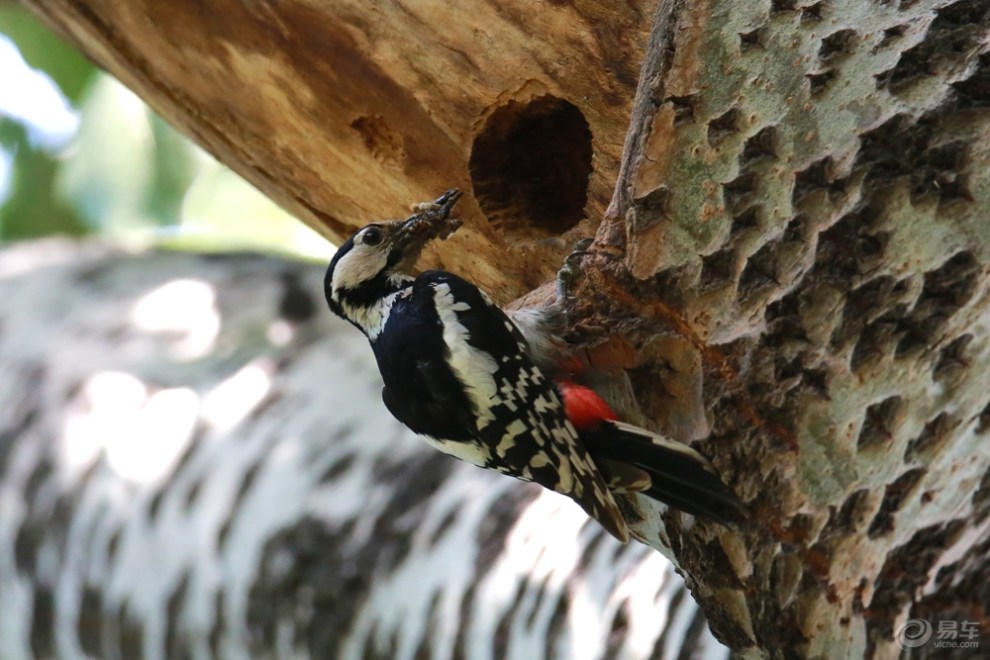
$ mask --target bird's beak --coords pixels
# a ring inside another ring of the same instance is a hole
[[[452,209],[463,193],[457,189],[451,189],[433,202],[420,204],[415,207],[415,213],[402,222],[393,239],[393,250],[398,249],[402,255],[403,264],[410,265],[417,259],[421,251],[430,241],[438,238],[445,239],[460,227],[462,221],[458,218],[451,218]]]

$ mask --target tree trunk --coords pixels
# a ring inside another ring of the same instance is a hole
[[[720,638],[735,649],[769,654],[892,657],[899,653],[897,630],[910,619],[974,623],[989,635],[990,479],[987,318],[990,191],[988,0],[873,2],[769,0],[636,3],[602,9],[595,3],[460,3],[453,7],[330,3],[314,10],[295,3],[225,4],[32,0],[28,4],[200,141],[310,223],[333,235],[453,184],[473,190],[465,230],[428,257],[476,281],[504,301],[546,280],[575,236],[598,231],[573,301],[574,339],[594,343],[611,333],[625,336],[636,354],[611,385],[630,385],[645,416],[672,437],[698,443],[753,509],[754,525],[740,534],[643,510],[639,533],[676,557]]]
[[[668,561],[642,544],[621,546],[566,498],[456,461],[427,447],[382,410],[379,377],[365,338],[325,312],[316,296],[323,268],[247,255],[216,258],[177,254],[120,255],[96,246],[41,243],[0,250],[0,552],[0,658],[40,658],[520,658],[726,657]]]
[[[910,619],[964,623],[990,637],[990,503],[988,290],[990,186],[990,54],[985,54],[990,18],[989,2],[870,4],[775,2],[768,7],[746,3],[670,3],[661,7],[647,54],[617,191],[577,298],[589,329],[614,327],[616,318],[639,352],[632,375],[639,402],[672,436],[691,437],[683,421],[707,417],[711,427],[701,445],[752,507],[758,523],[739,536],[667,520],[671,547],[718,635],[731,647],[781,655],[897,657],[905,638],[894,633]]]
[[[31,0],[24,4],[141,96],[157,111],[272,198],[323,234],[337,240],[384,214],[402,215],[412,201],[429,199],[455,185],[475,192],[459,206],[468,224],[442,253],[431,248],[427,260],[465,273],[506,301],[551,278],[576,237],[590,235],[611,197],[653,5],[641,0],[603,7],[595,0],[537,3],[522,0],[466,3],[272,2],[200,1]]]

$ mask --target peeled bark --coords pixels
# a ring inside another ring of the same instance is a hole
[[[665,515],[641,502],[639,531],[656,548],[670,547],[721,639],[737,650],[780,655],[896,656],[895,629],[909,618],[986,622],[990,568],[990,477],[987,326],[990,58],[986,51],[990,5],[984,0],[877,2],[750,0],[673,1],[596,10],[598,3],[474,3],[451,6],[254,4],[30,1],[30,5],[174,121],[288,207],[333,235],[456,183],[473,191],[465,231],[430,254],[426,262],[454,269],[506,300],[546,280],[573,238],[596,229],[596,240],[575,288],[572,340],[591,344],[621,334],[633,350],[606,389],[633,394],[643,416],[672,437],[697,443],[754,510],[754,525],[739,534]],[[587,202],[570,192],[586,173],[584,121],[592,134]],[[541,207],[575,207],[585,209],[585,219]],[[531,153],[519,135],[546,140]]]
[[[25,5],[135,91],[159,113],[303,221],[332,239],[343,239],[357,227],[387,215],[402,216],[410,203],[430,199],[454,185],[474,192],[459,205],[467,225],[441,250],[430,250],[426,260],[464,273],[506,301],[550,278],[575,239],[592,233],[612,193],[653,4],[641,0],[604,6],[595,1],[533,3],[526,0],[466,3],[270,2],[115,0],[28,0]]]

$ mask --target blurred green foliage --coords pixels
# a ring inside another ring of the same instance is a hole
[[[78,131],[68,144],[54,147],[32,138],[28,122],[0,115],[0,149],[12,155],[11,180],[7,196],[0,201],[0,242],[58,234],[77,236],[96,233],[113,237],[151,241],[177,248],[213,250],[256,249],[323,259],[335,249],[170,127],[133,94],[98,69],[19,6],[0,0],[0,32],[16,45],[28,64],[50,78],[81,117]],[[0,94],[13,93],[0,87]]]

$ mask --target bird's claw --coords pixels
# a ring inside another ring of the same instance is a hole
[[[588,249],[593,241],[592,237],[579,240],[575,243],[571,252],[564,260],[563,264],[557,274],[557,297],[559,302],[563,304],[572,297],[571,292],[572,287],[581,273],[581,259],[589,253]]]

